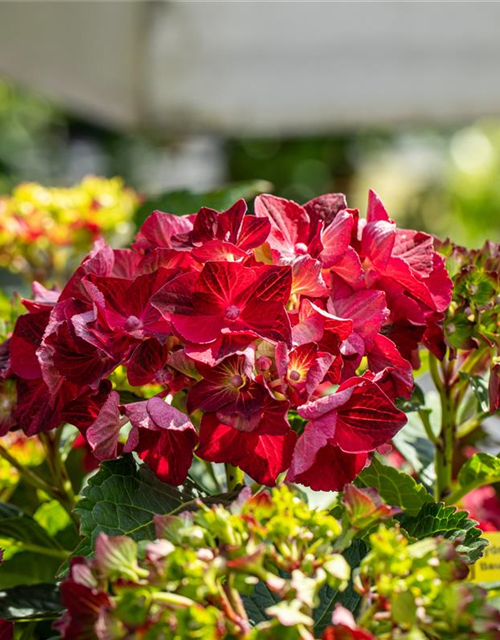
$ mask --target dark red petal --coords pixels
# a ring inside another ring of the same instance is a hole
[[[317,220],[321,220],[325,222],[325,225],[329,225],[339,214],[343,210],[347,208],[347,202],[344,194],[338,193],[331,193],[322,195],[311,200],[304,204],[303,206],[312,221]]]
[[[317,491],[339,491],[359,474],[365,466],[368,459],[367,453],[351,454],[344,452],[339,448],[324,441],[317,449],[313,443],[305,444],[309,436],[305,430],[297,445],[289,472],[286,478],[288,482],[300,483]],[[299,460],[305,456],[308,462],[299,465]]]
[[[91,448],[94,456],[100,461],[116,458],[118,450],[118,437],[121,426],[119,404],[120,406],[120,398],[118,392],[112,390],[102,406],[94,422],[86,430],[85,437]]]
[[[283,427],[277,423],[273,426],[267,425],[252,432],[238,431],[231,427],[221,424],[213,414],[205,414],[202,419],[200,427],[200,445],[196,452],[198,456],[205,460],[213,462],[225,462],[241,468],[258,483],[273,487],[277,476],[282,472],[287,469],[290,463],[297,436],[288,426]]]
[[[17,319],[13,334],[10,343],[10,362],[13,372],[20,377],[29,380],[35,379],[41,377],[41,370],[39,361],[36,352],[41,343],[50,315],[50,311],[45,310],[40,312],[26,314],[21,316]]]
[[[261,195],[256,198],[255,203],[255,212],[257,216],[270,219],[271,225],[271,231],[268,241],[271,247],[277,250],[285,257],[293,257],[295,254],[295,248],[296,244],[306,242],[309,237],[309,228],[310,226],[309,217],[305,209],[293,201],[269,195]]]

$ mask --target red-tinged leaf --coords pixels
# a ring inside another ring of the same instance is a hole
[[[100,461],[116,458],[118,450],[118,437],[121,426],[119,404],[120,406],[120,398],[118,392],[113,390],[108,397],[102,406],[95,420],[87,429],[85,435],[86,439],[92,450],[93,455]]]
[[[488,387],[489,407],[490,413],[497,413],[500,408],[500,363],[495,363],[497,364],[493,364],[490,370],[490,374]]]
[[[206,413],[203,417],[200,427],[200,445],[196,452],[198,456],[207,461],[229,463],[240,468],[258,483],[274,487],[277,476],[288,468],[297,438],[296,434],[288,427],[283,428],[279,423],[265,425],[251,432],[238,431],[232,427],[220,424],[215,415]]]

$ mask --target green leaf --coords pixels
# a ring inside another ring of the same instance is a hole
[[[465,495],[474,489],[489,484],[493,484],[500,481],[500,458],[487,453],[475,453],[462,467],[458,475],[459,490],[462,495]]]
[[[374,457],[369,467],[363,470],[354,483],[361,487],[372,487],[376,488],[383,499],[388,505],[401,507],[404,511],[410,515],[416,515],[425,504],[433,502],[433,499],[424,486],[418,483],[409,475],[394,468],[381,463],[378,458]]]
[[[422,539],[428,537],[442,536],[448,539],[461,541],[457,549],[468,563],[472,564],[482,556],[484,548],[489,543],[481,537],[482,532],[477,526],[477,522],[468,518],[467,512],[458,510],[452,506],[446,506],[442,503],[424,504],[419,513],[415,517],[405,514],[399,517],[401,525],[409,535],[417,539]]]
[[[50,536],[54,536],[58,533],[62,531],[71,524],[71,518],[67,512],[57,500],[54,500],[42,503],[35,513],[34,518]]]
[[[147,200],[140,206],[136,213],[135,219],[137,227],[141,226],[144,221],[154,210],[158,210],[179,215],[186,215],[196,213],[203,205],[221,211],[227,209],[236,201],[241,198],[248,200],[252,199],[261,193],[270,191],[272,186],[269,182],[262,180],[251,180],[249,181],[236,182],[214,191],[202,193],[197,193],[187,190],[180,190],[168,192]]]
[[[180,508],[183,504],[192,500],[192,496],[158,480],[152,471],[146,465],[138,464],[130,454],[118,459],[102,463],[98,472],[90,478],[88,485],[82,492],[82,498],[74,508],[81,518],[81,535],[90,538],[93,545],[98,534],[103,531],[109,535],[127,535],[136,540],[151,539],[155,537],[153,519],[155,514],[167,514]]]
[[[417,412],[413,412],[408,415],[408,423],[396,435],[393,439],[394,445],[401,454],[408,462],[419,476],[421,481],[428,487],[432,486],[435,479],[435,470],[434,466],[435,450],[435,446],[427,435],[421,419]],[[426,408],[421,411],[428,411]]]
[[[413,412],[417,411],[421,409],[425,406],[425,399],[424,392],[418,384],[415,385],[412,395],[409,399],[403,398],[398,398],[396,401],[396,405],[398,408],[406,413]]]
[[[18,585],[28,584],[33,585],[53,581],[56,574],[63,559],[42,555],[36,552],[20,551],[4,562],[0,567],[0,589],[4,589],[14,587]]]
[[[315,637],[321,637],[326,627],[331,624],[331,618],[333,610],[338,603],[353,613],[355,613],[362,597],[353,589],[352,577],[346,590],[341,592],[325,585],[320,589],[319,594],[320,603],[313,613],[315,624]],[[352,570],[358,567],[367,552],[367,546],[363,541],[358,539],[343,553]]]
[[[27,620],[35,618],[56,619],[64,609],[60,601],[57,585],[50,583],[45,584],[27,585],[20,585],[0,592],[0,618],[15,621]]]

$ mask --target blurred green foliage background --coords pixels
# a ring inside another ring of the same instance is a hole
[[[165,188],[195,187],[202,164],[210,165],[213,152],[217,156],[213,162],[223,168],[205,179],[215,188],[222,181],[265,179],[273,184],[275,193],[302,202],[327,191],[341,191],[347,194],[350,205],[364,209],[368,186],[377,191],[400,226],[409,226],[429,231],[443,237],[450,235],[456,241],[471,247],[480,245],[487,237],[498,242],[500,226],[500,121],[483,120],[447,128],[435,128],[419,125],[381,130],[367,129],[310,138],[209,140],[208,149],[191,145],[190,157],[183,159],[183,169],[179,172],[179,140],[158,140],[139,133],[117,133],[72,117],[44,99],[0,80],[0,193],[8,193],[15,184],[27,180],[52,185],[71,184],[90,172],[106,176],[121,175],[133,187],[149,196]],[[201,148],[196,169],[190,166],[194,159]],[[200,184],[200,190],[206,189],[208,184]]]

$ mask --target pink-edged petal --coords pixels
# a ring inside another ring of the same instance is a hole
[[[352,320],[353,324],[353,331],[364,338],[377,334],[380,330],[382,326],[387,320],[390,312],[386,305],[385,295],[383,291],[365,290],[360,290],[346,298],[331,300],[328,301],[328,310],[334,315],[343,318]]]
[[[119,406],[120,402],[119,394],[115,391],[111,391],[107,399],[101,408],[95,420],[86,431],[85,436],[92,450],[93,455],[100,461],[116,458],[118,450],[118,440],[119,432],[121,427]]]
[[[316,491],[340,491],[348,483],[353,481],[366,465],[368,458],[367,454],[347,454],[337,447],[327,443],[316,451],[299,472],[299,458],[303,457],[304,453],[300,451],[299,447],[301,440],[306,437],[304,433],[298,443],[295,451],[290,470],[286,477],[287,481],[301,484],[307,486]],[[311,452],[306,452],[306,456]]]
[[[283,257],[293,257],[296,252],[296,245],[306,243],[309,236],[309,216],[303,207],[292,201],[270,195],[261,195],[256,198],[255,203],[255,212],[258,217],[264,217],[269,219],[271,223],[271,231],[268,241],[272,248],[278,250]]]
[[[158,248],[171,248],[175,246],[175,236],[187,233],[191,231],[193,226],[189,217],[183,216],[177,216],[172,214],[159,211],[154,211],[145,221],[136,237],[134,248],[141,250],[148,250]]]
[[[383,271],[385,270],[391,257],[396,237],[396,228],[395,224],[382,220],[367,223],[364,228],[362,234],[361,249],[363,254],[370,262],[376,270]]]
[[[389,216],[379,196],[374,190],[370,189],[369,191],[367,213],[367,222],[384,221],[390,221]]]
[[[383,392],[376,383],[364,379],[351,387],[352,393],[349,398],[337,412],[338,416],[335,434],[332,442],[348,453],[360,453],[373,451],[393,438],[396,433],[407,423],[406,415],[397,409],[393,403]]]
[[[268,219],[250,215],[246,215],[243,220],[242,226],[238,236],[237,245],[242,250],[247,251],[261,246],[267,239],[271,230],[271,224]]]
[[[200,445],[196,452],[199,457],[205,460],[213,462],[225,462],[239,467],[258,483],[268,486],[274,486],[278,475],[289,467],[297,437],[295,433],[288,426],[283,427],[276,421],[275,426],[267,425],[250,432],[239,431],[231,427],[220,423],[213,414],[205,414],[202,419],[200,427]]]
[[[347,202],[344,194],[338,193],[330,193],[322,195],[311,200],[304,204],[303,206],[312,221],[317,220],[325,221],[325,225],[329,225],[340,213],[347,208]]]
[[[344,255],[349,247],[354,221],[352,216],[347,211],[341,211],[334,219],[324,230],[321,236],[321,240],[324,248],[319,256],[324,268],[329,268],[340,260]]]
[[[14,373],[21,378],[28,380],[33,380],[41,377],[41,369],[39,360],[36,352],[40,345],[50,317],[50,311],[44,310],[39,312],[26,314],[19,317],[16,322],[10,342],[10,365]]]
[[[214,262],[225,261],[242,261],[248,258],[248,254],[243,250],[235,245],[228,242],[224,242],[220,240],[210,240],[199,247],[195,247],[191,253],[192,256],[201,263],[204,263],[210,261]]]
[[[328,289],[322,277],[322,266],[320,261],[312,259],[308,254],[294,259],[292,263],[292,294],[297,295],[302,295],[312,297],[322,297],[328,295]]]
[[[370,370],[376,373],[388,368],[390,369],[388,376],[388,386],[383,387],[389,397],[395,398],[399,396],[410,397],[414,385],[413,378],[413,370],[410,362],[402,357],[394,343],[384,335],[380,334],[373,338],[372,344],[368,352],[368,363]]]

